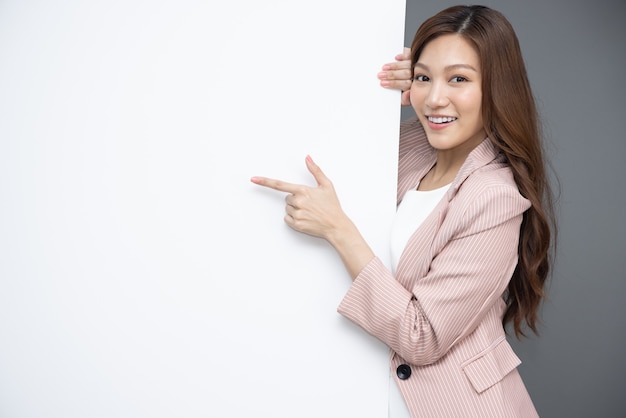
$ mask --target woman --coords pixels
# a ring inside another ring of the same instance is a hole
[[[408,413],[391,401],[390,416],[435,417],[525,417],[538,416],[516,368],[520,362],[505,338],[505,325],[511,321],[516,336],[523,335],[524,325],[536,332],[537,314],[549,268],[551,209],[549,189],[543,163],[536,110],[517,38],[511,25],[502,14],[483,6],[458,6],[444,10],[420,25],[411,47],[411,82],[408,97],[418,118],[402,123],[399,156],[398,210],[391,235],[392,269],[388,269],[372,251],[352,222],[342,210],[332,184],[309,156],[305,163],[319,186],[309,187],[261,177],[252,177],[254,183],[287,193],[285,222],[295,230],[326,239],[339,254],[354,281],[337,310],[391,347],[391,370],[394,381],[393,390],[399,390]],[[402,61],[389,77],[402,75]]]

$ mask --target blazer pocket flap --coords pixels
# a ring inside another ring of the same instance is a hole
[[[462,366],[464,372],[474,388],[479,394],[500,381],[520,364],[521,360],[516,355],[506,340],[504,340],[492,349],[487,351],[482,355]]]

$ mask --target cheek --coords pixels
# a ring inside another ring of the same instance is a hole
[[[413,86],[410,90],[410,101],[413,108],[417,111],[418,107],[420,110],[424,101],[425,96],[424,89],[420,89]]]
[[[474,91],[470,90],[470,91],[465,92],[458,97],[458,103],[463,105],[464,108],[468,111],[480,112],[482,104],[482,96],[481,92]]]

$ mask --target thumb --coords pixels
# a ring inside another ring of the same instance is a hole
[[[320,168],[313,160],[308,154],[305,160],[308,171],[313,175],[318,185],[318,186],[322,186],[330,184],[330,181],[322,171]]]
[[[411,105],[410,98],[410,90],[405,90],[407,91],[403,91],[401,95],[401,105],[406,106]]]

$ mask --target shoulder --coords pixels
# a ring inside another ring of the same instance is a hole
[[[415,150],[419,152],[431,148],[422,125],[417,117],[414,117],[407,120],[402,121],[400,125],[400,153],[402,154],[411,149]]]
[[[408,134],[411,132],[415,132],[414,133],[419,131],[423,132],[424,131],[422,126],[418,118],[417,117],[413,117],[402,121],[400,125],[400,129],[401,133]]]
[[[400,123],[400,136],[401,142],[417,142],[422,143],[427,142],[427,138],[423,127],[417,116],[409,119],[405,120]]]
[[[513,177],[512,171],[502,159],[498,158],[492,162],[478,169],[467,177],[450,203],[450,209],[467,228],[471,231],[480,230],[501,224],[515,218],[521,219],[522,214],[530,207],[530,202],[521,194]]]
[[[488,190],[493,188],[498,189],[514,191],[519,195],[519,190],[515,181],[512,171],[502,155],[498,155],[489,163],[475,170],[472,174],[467,177],[458,193],[471,191],[475,192]]]

